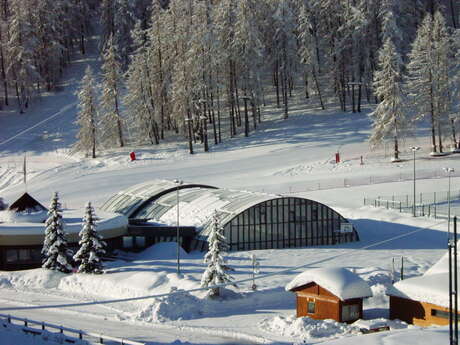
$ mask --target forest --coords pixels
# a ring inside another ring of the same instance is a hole
[[[95,157],[97,149],[136,144],[156,144],[178,135],[187,138],[190,154],[198,143],[207,151],[227,138],[243,133],[247,137],[260,123],[264,106],[271,101],[281,110],[284,118],[288,118],[293,94],[300,95],[320,109],[336,107],[342,111],[360,112],[363,104],[376,104],[372,114],[373,128],[370,145],[378,145],[387,140],[394,142],[394,160],[398,159],[398,142],[424,118],[430,123],[432,153],[444,152],[448,146],[459,149],[456,133],[459,97],[459,4],[452,0],[174,0],[167,1],[148,0],[1,0],[0,5],[1,20],[0,47],[1,106],[15,104],[21,114],[26,111],[29,103],[42,92],[56,89],[62,72],[74,55],[85,54],[86,40],[92,35],[98,35],[102,69],[94,72],[89,65],[79,89],[78,139],[75,148]]]

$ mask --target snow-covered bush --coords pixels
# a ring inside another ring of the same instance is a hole
[[[98,274],[103,273],[103,266],[101,258],[106,252],[106,242],[103,241],[101,236],[96,232],[96,224],[97,218],[90,202],[88,202],[86,208],[83,227],[79,234],[80,239],[79,243],[80,247],[78,251],[73,258],[79,264],[78,271],[80,273],[93,273]]]

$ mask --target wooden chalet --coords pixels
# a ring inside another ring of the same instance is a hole
[[[332,319],[337,321],[350,323],[362,318],[363,314],[363,299],[373,295],[367,283],[354,273],[344,268],[319,268],[306,271],[295,277],[293,281],[286,286],[286,290],[296,293],[297,318],[306,316],[316,319]]]
[[[32,212],[47,211],[47,208],[45,207],[35,199],[26,192],[22,196],[9,206],[8,210],[16,212],[28,212],[28,211]]]
[[[448,268],[448,256],[446,254],[431,268],[423,275],[399,281],[392,286],[388,291],[390,302],[390,319],[398,319],[418,326],[449,325],[449,300],[448,281],[449,277]]]

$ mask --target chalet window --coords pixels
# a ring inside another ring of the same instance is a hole
[[[431,315],[437,317],[447,319],[449,319],[449,313],[450,312],[441,310],[435,309],[431,309]]]
[[[20,249],[19,252],[19,261],[29,261],[31,258],[31,254],[29,249]]]
[[[8,249],[6,252],[6,261],[9,263],[18,261],[18,251],[14,249]]]
[[[137,236],[135,237],[136,247],[144,248],[145,246],[145,237],[141,236]]]
[[[8,249],[6,252],[6,263],[25,262],[29,263],[34,262],[40,262],[41,258],[41,251],[42,250],[33,248],[35,249],[23,248],[25,249]]]
[[[124,236],[123,239],[123,248],[132,248],[134,244],[133,237],[129,236]]]
[[[315,301],[308,301],[307,306],[307,313],[312,314],[316,313],[315,312]]]
[[[355,304],[353,305],[343,305],[342,308],[342,322],[357,320],[360,316],[359,307],[359,305]]]

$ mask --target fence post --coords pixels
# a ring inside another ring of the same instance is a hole
[[[60,329],[60,333],[63,334],[63,327],[61,324]]]
[[[27,327],[28,327],[28,322],[26,317],[24,320],[24,326]]]
[[[104,344],[104,341],[102,335],[100,335],[100,339],[98,340],[100,340],[100,344]]]
[[[400,200],[399,205],[399,210],[401,214],[402,211],[402,203]]]
[[[79,339],[82,340],[83,338],[82,330],[80,330],[79,333]]]
[[[7,322],[11,324],[11,315],[8,315],[7,320]]]
[[[46,323],[42,322],[41,327],[42,330],[45,330],[45,324]]]
[[[408,194],[406,194],[406,205],[407,209],[409,206],[408,202],[409,198],[408,199]]]

